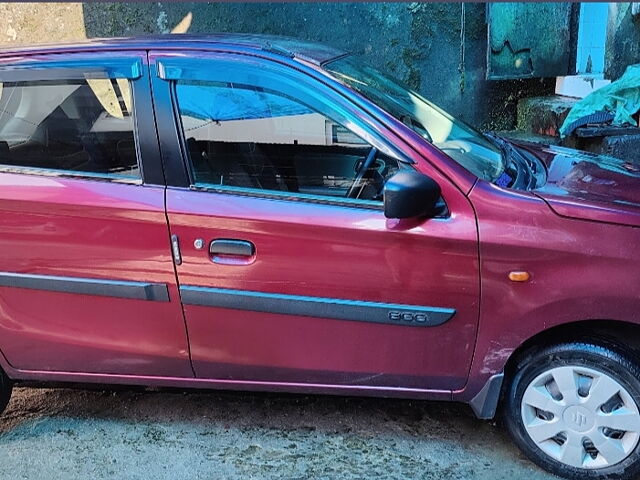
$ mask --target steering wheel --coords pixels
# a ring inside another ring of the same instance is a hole
[[[346,195],[347,198],[357,198],[361,192],[360,184],[364,176],[371,166],[376,157],[378,150],[373,146],[368,153],[364,161],[358,170],[355,178]]]

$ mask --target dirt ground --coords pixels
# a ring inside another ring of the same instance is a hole
[[[16,388],[8,408],[0,418],[0,479],[7,479],[187,479],[438,479],[535,480],[552,478],[526,460],[513,445],[505,432],[490,422],[477,420],[466,405],[428,402],[342,397],[199,391],[175,391],[44,389]]]

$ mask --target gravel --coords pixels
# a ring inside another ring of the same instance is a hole
[[[361,479],[367,477],[382,479],[547,479],[554,478],[536,467],[522,456],[502,429],[489,422],[477,420],[467,406],[459,404],[364,398],[228,392],[125,389],[103,390],[16,388],[8,408],[0,418],[0,479],[105,479],[110,478],[145,479]]]

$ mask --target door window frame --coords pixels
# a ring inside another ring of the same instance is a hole
[[[34,54],[16,58],[0,59],[0,82],[49,81],[124,78],[129,82],[131,93],[133,135],[137,161],[140,172],[140,178],[126,178],[102,173],[13,165],[0,165],[0,173],[5,173],[48,176],[136,185],[150,184],[164,186],[165,182],[157,139],[151,97],[147,53],[143,51],[128,51],[124,52],[82,52],[40,55]]]
[[[372,146],[398,160],[400,166],[413,164],[414,160],[402,150],[379,134],[377,121],[366,112],[338,94],[322,82],[288,65],[263,57],[232,52],[215,52],[187,51],[179,54],[153,50],[150,55],[154,101],[163,154],[167,175],[168,186],[181,187],[199,191],[264,198],[370,209],[383,210],[383,202],[375,201],[333,197],[292,192],[286,192],[220,185],[196,185],[191,170],[191,163],[181,122],[175,91],[175,80],[236,81],[218,75],[227,74],[242,76],[238,83],[261,87],[244,72],[258,72],[258,76],[262,76],[267,68],[273,76],[279,76],[307,91],[304,101],[295,95],[277,90],[305,104],[309,104],[320,113],[329,110],[333,113],[331,118],[341,124],[356,125],[360,130],[356,133]]]

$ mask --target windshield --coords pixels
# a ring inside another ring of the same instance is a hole
[[[382,73],[360,62],[353,57],[349,56],[340,58],[325,64],[325,69],[346,84],[402,122],[425,139],[447,154],[465,168],[480,178],[493,182],[503,174],[505,167],[501,149],[481,133],[461,121],[454,118],[435,105],[425,99],[421,95]]]

